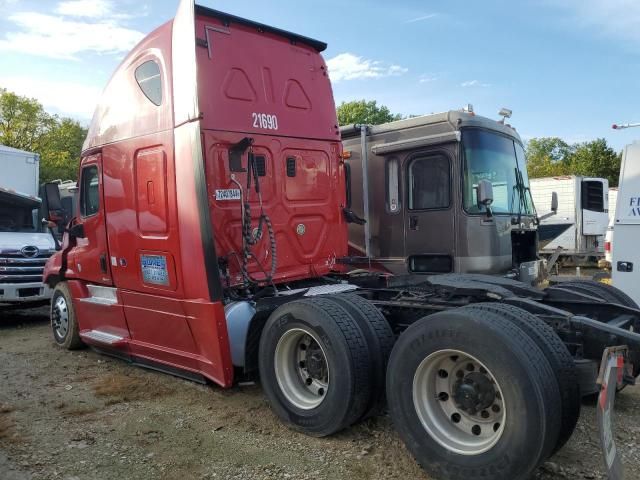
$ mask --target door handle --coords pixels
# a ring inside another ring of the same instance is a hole
[[[100,255],[100,266],[101,272],[106,274],[107,272],[107,257],[105,253],[104,253]]]
[[[617,264],[617,271],[622,272],[633,272],[633,262],[623,261],[618,261]]]
[[[418,217],[415,215],[411,215],[409,219],[409,228],[412,230],[417,230],[419,229],[418,224]]]

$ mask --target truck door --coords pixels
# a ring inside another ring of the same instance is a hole
[[[452,168],[451,158],[444,150],[432,150],[409,155],[404,163],[404,170],[406,198],[405,231],[405,254],[409,273],[444,273],[453,271],[454,230],[451,174]]]
[[[107,240],[105,222],[102,174],[102,161],[101,154],[96,154],[83,159],[80,179],[78,223],[83,223],[85,238],[76,238],[77,246],[74,250],[75,269],[78,273],[78,277],[90,283],[106,285],[112,285],[112,280],[108,258]]]

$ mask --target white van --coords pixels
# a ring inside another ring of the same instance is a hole
[[[615,245],[612,256],[612,277],[613,285],[622,290],[630,296],[640,304],[640,255],[638,245],[638,237],[640,233],[640,142],[636,142],[626,146],[623,153],[620,176],[620,181],[614,221],[615,239]]]

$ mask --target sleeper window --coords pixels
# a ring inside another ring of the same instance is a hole
[[[99,175],[97,166],[91,166],[83,168],[82,172],[81,187],[81,213],[84,218],[96,214],[99,210]]]
[[[412,161],[409,167],[409,173],[408,177],[409,185],[409,209],[414,210],[449,208],[450,198],[450,168],[448,159],[443,156],[431,156],[416,159]]]
[[[138,84],[142,91],[149,100],[157,106],[159,106],[162,102],[162,90],[161,75],[159,65],[154,61],[150,60],[137,67],[135,71],[135,77]]]

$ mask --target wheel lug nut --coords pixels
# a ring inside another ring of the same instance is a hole
[[[472,428],[472,433],[477,436],[479,436],[481,433],[481,429],[479,425],[474,425]]]
[[[439,377],[444,379],[448,377],[448,372],[446,370],[442,369],[440,369],[438,373]]]
[[[305,382],[309,387],[313,382],[312,378],[307,378],[305,381]]]
[[[466,367],[467,371],[470,371],[471,372],[475,370],[475,368],[473,364],[472,363],[468,363]]]
[[[461,419],[461,417],[459,413],[455,413],[451,415],[451,420],[455,423],[459,423]]]
[[[445,392],[440,392],[438,395],[438,399],[443,402],[448,400],[449,398],[449,394]]]
[[[490,415],[488,411],[484,410],[481,413],[482,418],[486,418],[485,419],[489,417]]]
[[[495,404],[491,406],[492,410],[492,411],[496,413],[500,412],[500,407],[496,404]]]

